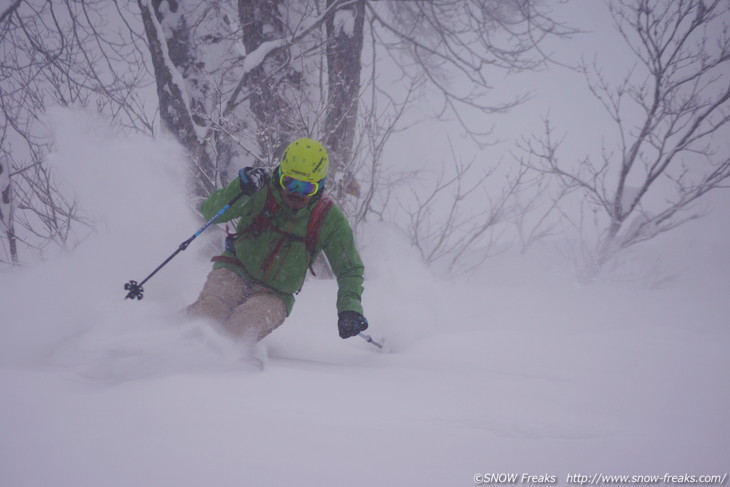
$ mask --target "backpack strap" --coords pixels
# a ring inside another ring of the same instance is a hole
[[[310,261],[309,268],[312,275],[317,276],[312,267],[314,262],[316,246],[320,229],[323,222],[327,214],[333,205],[333,201],[329,197],[323,196],[316,204],[309,219],[305,238],[305,245],[310,257]]]
[[[255,216],[251,224],[239,233],[228,233],[226,240],[226,249],[235,254],[235,240],[240,234],[251,232],[260,232],[266,230],[272,230],[281,235],[280,239],[264,260],[261,268],[265,271],[269,268],[278,255],[283,244],[288,240],[303,240],[309,257],[309,271],[316,276],[312,266],[315,259],[315,252],[321,226],[333,203],[329,197],[323,196],[316,203],[308,221],[306,233],[304,238],[297,236],[274,227],[271,222],[273,218],[280,208],[270,188],[267,188],[267,195],[265,204],[261,212]],[[216,256],[210,260],[230,263],[233,259],[229,257]]]
[[[270,187],[267,187],[267,191],[266,200],[263,208],[259,214],[255,217],[250,225],[243,231],[241,233],[250,231],[257,232],[265,230],[271,226],[271,222],[276,214],[279,210],[279,205],[274,196]]]

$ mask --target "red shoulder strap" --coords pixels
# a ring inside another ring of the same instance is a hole
[[[320,229],[323,222],[326,216],[333,204],[333,202],[329,197],[323,196],[316,204],[313,210],[308,223],[305,239],[305,244],[308,251],[313,259]]]
[[[250,225],[238,234],[249,232],[259,232],[271,228],[282,236],[275,247],[271,251],[262,264],[262,268],[265,272],[269,268],[279,253],[282,245],[289,239],[297,239],[301,241],[301,237],[288,233],[273,227],[271,221],[276,213],[279,209],[279,204],[277,203],[271,190],[268,189],[266,202],[261,212],[255,217]],[[312,267],[319,232],[322,224],[333,203],[331,199],[323,196],[315,205],[308,221],[306,233],[304,239],[305,247],[309,255],[310,265],[310,270],[314,274]]]
[[[253,220],[251,224],[244,230],[248,231],[250,230],[256,232],[264,230],[271,225],[271,221],[276,213],[278,212],[279,206],[270,188],[267,187],[266,201],[262,210]]]

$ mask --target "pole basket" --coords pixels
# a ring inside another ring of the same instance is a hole
[[[129,291],[125,298],[126,299],[134,299],[141,300],[143,297],[143,291],[144,293],[143,287],[133,280],[131,280],[123,286],[125,290]]]

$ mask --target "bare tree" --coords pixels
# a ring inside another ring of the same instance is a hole
[[[485,134],[464,123],[464,110],[472,109],[488,114],[505,111],[523,99],[519,98],[503,103],[490,103],[488,77],[498,71],[517,71],[539,67],[546,57],[536,47],[546,35],[568,35],[571,31],[549,19],[534,2],[521,0],[495,3],[476,0],[392,2],[357,0],[334,0],[291,2],[284,0],[237,0],[237,25],[221,0],[202,3],[191,0],[137,0],[143,17],[155,70],[163,124],[189,151],[199,183],[195,195],[204,197],[227,180],[225,173],[235,154],[224,147],[241,149],[236,165],[276,165],[286,142],[299,135],[320,137],[331,152],[332,167],[328,181],[330,191],[356,223],[374,208],[376,189],[387,187],[381,157],[386,143],[415,98],[415,86],[432,85],[442,94],[441,116],[459,119],[475,139]],[[466,200],[477,188],[464,189],[466,168],[457,165],[455,174],[445,175],[445,181],[413,216],[414,241],[423,247],[426,262],[451,257],[450,269],[474,248],[484,244],[484,239],[509,213],[506,209],[518,191],[515,185],[523,179],[521,173],[508,181],[504,193],[489,204],[484,214],[473,215],[475,226],[456,220],[428,222],[438,198],[452,186],[459,187],[452,211],[468,214]],[[392,63],[381,64],[386,57],[395,59],[407,82],[396,96],[380,86],[381,72],[391,70]],[[466,92],[458,92],[456,80],[466,82]],[[224,56],[213,57],[205,52],[213,47]],[[362,52],[373,54],[369,65]],[[441,240],[426,242],[440,232]],[[211,20],[222,17],[230,19],[223,23]],[[366,25],[370,44],[365,48]]]
[[[345,170],[351,175],[365,173],[362,183],[354,177],[350,177],[344,187],[345,194],[354,195],[354,204],[350,208],[346,199],[345,209],[353,218],[355,225],[364,222],[371,213],[377,215],[381,220],[396,188],[404,186],[415,177],[416,172],[399,170],[396,165],[387,163],[383,158],[384,151],[392,136],[408,128],[400,126],[402,118],[407,111],[411,97],[414,97],[418,86],[417,82],[412,82],[404,99],[400,101],[393,99],[388,93],[379,91],[377,84],[371,80],[369,104],[360,103],[360,129],[353,149],[358,155]]]
[[[537,66],[545,56],[535,49],[542,36],[564,32],[529,0],[499,2],[445,0],[404,2],[369,0],[105,0],[15,0],[0,13],[0,39],[5,59],[0,69],[0,108],[15,146],[9,151],[14,194],[29,199],[16,207],[16,223],[38,224],[36,218],[21,218],[21,213],[40,211],[46,203],[65,201],[58,194],[51,198],[42,191],[54,191],[53,179],[44,165],[49,146],[37,122],[48,105],[77,105],[102,112],[122,128],[154,134],[160,126],[188,149],[194,196],[200,199],[227,182],[235,169],[245,165],[274,166],[289,140],[304,135],[324,140],[334,156],[329,188],[357,222],[374,206],[376,188],[387,185],[378,166],[385,144],[415,97],[412,87],[430,83],[442,93],[442,114],[462,120],[465,107],[490,112],[505,110],[513,103],[488,103],[489,75],[495,69],[513,71]],[[393,66],[382,64],[384,54],[395,58],[409,81],[397,96],[384,89],[379,78]],[[56,231],[28,231],[37,236],[54,234],[54,239],[67,234],[61,221]],[[456,78],[469,83],[466,92],[455,92]],[[157,104],[145,104],[149,94],[156,88]],[[366,102],[380,111],[361,113]],[[369,65],[362,53],[377,52]],[[70,201],[60,215],[76,208]],[[370,94],[385,101],[363,97],[371,86]],[[357,180],[359,170],[366,181]]]
[[[81,107],[102,113],[120,129],[153,133],[156,108],[145,105],[145,89],[152,81],[144,56],[145,51],[139,35],[130,26],[137,21],[122,0],[109,1],[93,0],[58,2],[43,0],[15,0],[0,13],[0,46],[3,61],[0,65],[0,116],[2,120],[2,150],[6,173],[11,179],[10,192],[5,195],[12,201],[14,227],[12,234],[0,236],[7,239],[13,261],[19,260],[17,244],[21,244],[36,254],[41,254],[49,244],[67,246],[72,224],[84,221],[77,215],[77,206],[58,191],[45,160],[52,146],[42,122],[47,109],[56,106]]]
[[[553,128],[547,123],[544,135],[525,142],[524,147],[530,156],[526,162],[533,169],[555,177],[561,187],[580,190],[593,218],[586,219],[598,229],[598,239],[589,257],[587,277],[597,277],[607,262],[629,247],[644,242],[700,216],[696,204],[700,198],[712,191],[729,187],[730,159],[726,142],[730,131],[730,40],[727,23],[730,18],[730,7],[724,1],[682,0],[671,2],[647,0],[624,0],[608,4],[616,26],[636,58],[636,64],[617,86],[612,86],[597,64],[583,66],[591,93],[599,100],[616,127],[616,145],[605,147],[597,160],[587,157],[574,166],[561,163],[558,153],[562,140],[554,140]]]
[[[361,85],[362,53],[364,37],[365,0],[350,1],[346,0],[327,0],[328,8],[339,7],[337,11],[329,17],[326,23],[327,44],[326,48],[328,81],[328,106],[325,124],[325,144],[332,153],[335,173],[343,173],[341,169],[352,166],[352,155],[355,136]],[[339,201],[344,198],[345,189],[352,178],[348,178],[336,187]]]
[[[489,105],[482,95],[490,89],[486,76],[495,69],[519,70],[535,67],[545,58],[535,47],[544,35],[569,32],[548,19],[531,1],[517,0],[495,4],[479,0],[459,1],[380,2],[372,0],[314,0],[303,2],[280,0],[236,0],[237,16],[231,13],[231,1],[213,0],[203,3],[191,0],[138,0],[155,68],[163,124],[187,148],[203,181],[197,191],[201,197],[221,183],[216,172],[226,168],[232,155],[221,149],[220,141],[233,139],[251,164],[266,165],[275,162],[287,141],[298,135],[318,136],[333,153],[331,184],[335,183],[336,199],[343,199],[351,178],[362,84],[364,25],[379,32],[371,40],[391,53],[409,52],[411,64],[399,62],[413,78],[423,75],[444,94],[444,110],[461,119],[461,105],[491,112],[505,110],[517,101]],[[469,83],[467,93],[457,93],[446,70],[454,70]],[[315,114],[324,113],[324,118],[303,113],[299,109],[307,104]]]
[[[256,137],[263,159],[270,164],[282,154],[287,144],[303,132],[301,125],[293,115],[295,103],[301,98],[303,77],[300,69],[296,69],[295,62],[291,62],[291,53],[286,49],[277,49],[266,56],[261,63],[251,70],[246,81],[245,89],[250,95],[250,109],[256,121]],[[282,15],[282,2],[278,0],[262,1],[238,0],[238,6],[243,44],[247,53],[253,53],[267,43],[285,38],[289,33],[286,17]]]
[[[504,174],[505,180],[499,189],[490,191],[488,182],[501,172],[498,164],[481,171],[480,175],[474,177],[475,159],[465,164],[460,161],[452,146],[452,159],[456,170],[448,178],[443,175],[435,179],[431,187],[411,188],[414,203],[408,206],[406,210],[409,216],[408,234],[414,247],[420,252],[422,261],[428,264],[443,262],[448,273],[467,272],[481,265],[487,258],[505,249],[499,245],[503,232],[507,232],[507,223],[512,221],[518,208],[516,198],[525,173],[525,169],[518,169],[516,174]]]
[[[440,98],[438,106],[431,101],[438,118],[457,120],[466,132],[481,145],[491,142],[491,130],[483,128],[489,124],[474,124],[470,113],[489,115],[506,111],[527,99],[528,94],[519,95],[509,100],[495,100],[491,78],[498,74],[537,69],[545,64],[548,57],[538,46],[546,36],[568,37],[574,30],[558,23],[549,17],[542,2],[530,0],[495,2],[480,0],[437,0],[439,1],[368,2],[370,14],[378,26],[378,44],[386,49],[395,61],[395,66],[406,77],[423,75]]]
[[[308,104],[314,108],[321,104],[310,87],[311,66],[324,52],[325,42],[320,30],[339,5],[331,5],[322,11],[317,8],[317,2],[286,2],[282,0],[240,0],[233,2],[218,0],[203,3],[192,0],[137,0],[143,18],[155,72],[163,126],[187,149],[193,163],[196,195],[201,199],[226,182],[234,159],[238,168],[245,165],[270,166],[276,164],[285,146],[296,136],[315,136],[318,129],[300,109]]]
[[[568,219],[562,209],[561,205],[574,188],[562,186],[554,187],[549,179],[540,174],[524,174],[521,181],[514,194],[515,199],[514,204],[513,219],[521,254],[526,254],[530,248],[560,234],[562,230],[560,225]]]

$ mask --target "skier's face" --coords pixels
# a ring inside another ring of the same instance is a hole
[[[296,192],[289,192],[282,189],[282,198],[287,206],[294,210],[299,210],[305,207],[311,201],[311,196],[305,196],[300,194]]]
[[[286,176],[282,173],[279,174],[279,186],[281,190],[283,199],[286,205],[295,211],[303,208],[308,205],[311,199],[320,189],[323,181],[317,182],[309,182]]]

